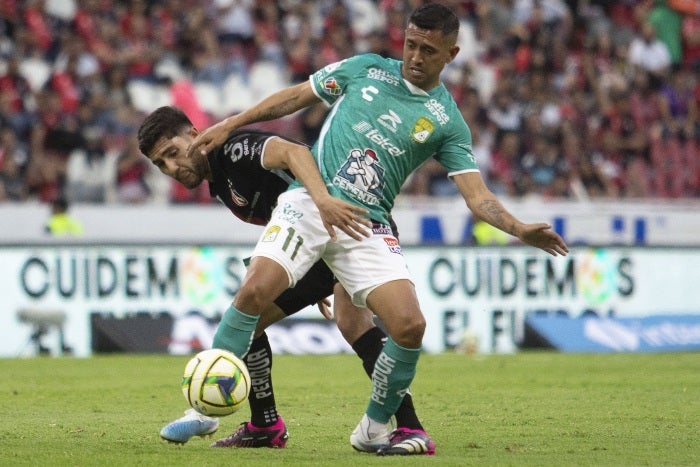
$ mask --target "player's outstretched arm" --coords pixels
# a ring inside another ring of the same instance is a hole
[[[188,158],[198,151],[205,154],[224,143],[230,132],[236,129],[250,124],[277,119],[294,113],[299,110],[312,105],[320,101],[313,91],[309,82],[305,82],[286,88],[271,95],[239,114],[229,117],[201,132],[192,143],[188,149]]]
[[[554,256],[567,254],[569,250],[563,239],[551,229],[551,225],[544,223],[523,223],[510,214],[491,191],[486,187],[479,172],[471,172],[457,175],[453,179],[471,211],[479,218],[499,229],[516,237],[525,243],[541,249]]]

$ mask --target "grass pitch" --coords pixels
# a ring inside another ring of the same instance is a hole
[[[352,451],[347,438],[365,409],[371,385],[356,356],[276,356],[273,371],[279,410],[287,422],[290,438],[286,449],[209,449],[209,441],[195,438],[183,446],[168,445],[157,434],[164,424],[181,415],[186,406],[178,385],[187,357],[155,356],[113,356],[84,359],[54,358],[0,360],[0,415],[0,465],[111,466],[205,466],[210,465],[261,466],[432,465],[449,466],[695,466],[700,465],[700,353],[649,354],[573,355],[544,352],[526,352],[508,356],[423,355],[412,389],[418,412],[437,446],[437,455],[406,458],[382,458]],[[225,436],[249,416],[247,407],[223,420],[218,435]]]

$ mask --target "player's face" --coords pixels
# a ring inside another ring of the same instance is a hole
[[[207,178],[208,170],[208,162],[205,156],[197,156],[190,158],[186,157],[188,147],[196,135],[196,130],[192,129],[191,130],[180,134],[170,139],[162,138],[157,142],[148,157],[152,162],[163,173],[183,184],[186,188],[191,189],[199,186],[204,179]]]
[[[459,47],[455,46],[455,36],[444,36],[441,31],[421,29],[410,23],[405,32],[402,72],[403,77],[412,84],[426,91],[432,89],[440,83],[440,74],[447,63],[451,62],[459,51]]]

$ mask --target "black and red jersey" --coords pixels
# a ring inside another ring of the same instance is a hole
[[[212,173],[213,182],[209,182],[210,194],[224,203],[238,218],[247,223],[265,225],[269,220],[279,195],[286,190],[294,178],[290,171],[263,168],[262,162],[265,145],[272,138],[277,137],[292,141],[272,133],[254,130],[234,130],[223,145],[207,154]]]

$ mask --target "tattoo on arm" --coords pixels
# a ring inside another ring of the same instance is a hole
[[[478,205],[478,215],[482,218],[496,227],[512,235],[516,236],[516,227],[514,222],[510,222],[510,226],[506,224],[508,215],[502,205],[495,199],[484,200],[484,201]]]

